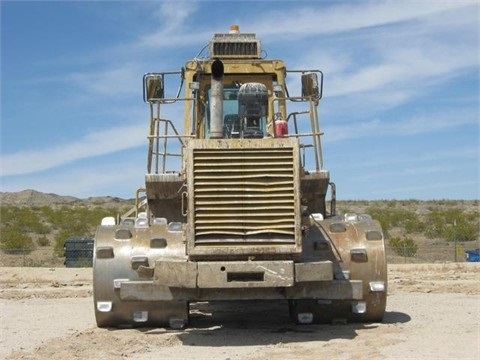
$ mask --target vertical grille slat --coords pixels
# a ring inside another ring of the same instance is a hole
[[[218,245],[240,245],[245,246],[285,244],[295,244],[295,208],[296,200],[294,166],[294,149],[289,147],[272,148],[211,149],[199,148],[193,149],[193,201],[194,211],[193,220],[194,242],[195,246]]]

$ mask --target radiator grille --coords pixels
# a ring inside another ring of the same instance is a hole
[[[295,189],[293,148],[261,149],[193,149],[193,172],[194,238],[195,246],[210,245],[258,245],[295,244]]]
[[[261,58],[261,44],[254,34],[248,33],[235,33],[233,34],[215,34],[210,43],[209,54],[212,59],[217,57],[224,58]]]
[[[256,42],[215,42],[212,47],[212,57],[249,57],[258,58],[259,54],[258,43]]]

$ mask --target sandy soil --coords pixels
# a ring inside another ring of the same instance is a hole
[[[174,331],[161,328],[114,330],[96,329],[93,311],[91,269],[39,268],[0,268],[0,359],[131,359],[144,360],[163,359],[254,360],[265,359],[274,360],[287,359],[300,360],[326,358],[333,359],[480,359],[480,264],[471,263],[443,264],[389,265],[389,295],[386,315],[383,323],[297,326],[289,322],[287,306],[282,302],[199,303],[192,305],[191,325],[185,331]]]

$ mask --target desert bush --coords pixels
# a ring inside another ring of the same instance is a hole
[[[50,228],[43,223],[39,215],[34,211],[29,208],[24,207],[6,206],[1,206],[1,216],[2,224],[6,226],[14,226],[22,232],[27,233],[46,234],[50,232]]]
[[[18,227],[9,225],[2,227],[0,238],[0,242],[1,248],[5,251],[9,252],[17,250],[24,252],[33,250],[34,246],[33,240],[30,236],[26,234]]]
[[[413,217],[406,220],[404,224],[405,231],[407,234],[418,233],[423,233],[425,230],[426,226],[424,222],[418,217]]]
[[[396,254],[405,257],[414,257],[418,249],[418,246],[411,237],[402,237],[404,238],[396,237],[392,237],[389,241],[390,246]]]
[[[55,237],[55,241],[54,250],[55,255],[60,257],[64,256],[64,244],[67,239],[72,236],[79,236],[79,234],[74,231],[65,230],[61,230]]]
[[[480,234],[479,223],[479,212],[464,212],[456,207],[451,209],[439,210],[434,210],[427,214],[425,224],[425,234],[431,238],[439,238],[448,241],[474,241],[478,239]]]
[[[89,237],[93,237],[95,232],[92,228],[91,232],[90,230],[84,231],[78,231],[74,229],[69,229],[71,230],[61,230],[55,237],[54,247],[54,251],[55,255],[59,256],[63,256],[64,254],[64,244],[67,239],[73,236],[85,237],[85,236]]]
[[[116,215],[114,210],[99,208],[97,207],[93,208],[81,207],[73,208],[65,206],[59,209],[52,209],[47,207],[41,208],[44,215],[57,229],[75,232],[79,234],[91,232],[100,224],[102,218],[106,216]]]
[[[54,251],[57,256],[63,256],[63,244],[66,239],[71,236],[93,236],[96,228],[100,223],[103,217],[115,215],[122,212],[125,207],[117,209],[83,206],[64,206],[60,208],[54,208],[47,206],[39,206],[32,208],[7,205],[0,207],[0,227],[1,237],[0,241],[3,248],[10,248],[29,249],[33,248],[34,243],[30,235],[33,234],[42,235],[37,239],[38,246],[49,246],[49,241],[46,235],[55,232]]]
[[[394,207],[396,203],[390,200],[385,207],[374,206],[367,209],[367,213],[380,222],[381,225],[387,238],[389,237],[389,231],[394,227],[404,227],[407,233],[420,232],[424,230],[424,224],[416,213],[409,210],[399,209]]]
[[[447,241],[451,241],[451,242],[455,241],[464,242],[474,241],[479,238],[479,233],[478,224],[473,223],[469,222],[462,218],[457,221],[455,221],[453,225],[446,228],[443,233],[443,238]]]
[[[37,244],[40,246],[44,247],[49,245],[50,243],[49,239],[44,235],[40,237],[37,240]]]

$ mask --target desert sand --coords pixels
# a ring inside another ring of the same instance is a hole
[[[295,325],[289,320],[287,304],[283,302],[261,302],[197,303],[191,305],[191,320],[188,329],[177,331],[161,328],[131,329],[100,329],[96,327],[93,310],[91,269],[43,268],[0,268],[0,359],[133,359],[140,360],[169,359],[244,360],[359,359],[480,359],[480,263],[447,263],[442,264],[408,264],[390,265],[387,310],[383,322],[369,324]]]

